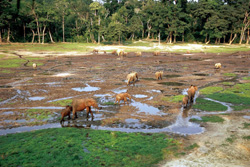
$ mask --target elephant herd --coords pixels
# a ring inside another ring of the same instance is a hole
[[[60,122],[61,124],[64,120],[64,117],[68,116],[68,119],[70,119],[70,116],[71,110],[73,114],[72,119],[78,118],[77,117],[77,112],[86,109],[87,113],[87,117],[89,117],[89,114],[90,112],[93,120],[93,113],[91,109],[91,106],[97,109],[98,110],[102,108],[100,107],[98,107],[98,105],[95,99],[91,98],[87,98],[85,99],[73,99],[71,107],[70,105],[68,105],[66,106],[61,113],[61,117],[62,115]],[[187,107],[187,105],[193,103],[194,98],[195,94],[198,89],[196,86],[192,85],[191,85],[188,90],[187,93],[189,95],[184,96],[182,100],[182,105],[185,107]],[[131,102],[131,95],[126,92],[127,93],[121,93],[116,95],[115,104],[118,102],[119,104],[121,99],[122,100],[123,100],[125,105],[126,101],[127,103],[127,98],[129,98]],[[127,85],[130,85],[132,81],[133,85],[135,85],[135,82],[139,79],[138,74],[137,72],[133,72],[127,75]],[[155,76],[157,80],[161,79],[162,81],[163,71],[157,71],[155,74]],[[116,50],[118,51],[113,52],[118,54],[118,56],[126,54],[123,50]],[[220,69],[221,67],[221,63],[216,63],[215,66],[216,69]],[[161,53],[159,52],[154,52],[154,55],[158,55]],[[98,50],[94,50],[93,52],[98,54]]]

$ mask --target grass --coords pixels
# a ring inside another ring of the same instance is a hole
[[[244,77],[241,79],[246,80],[250,80],[250,77]]]
[[[101,131],[88,129],[66,128],[57,128],[55,129],[37,130],[37,131],[13,134],[10,134],[6,136],[0,136],[0,153],[1,157],[0,166],[6,167],[9,166],[84,166],[93,166],[97,167],[104,166],[112,166],[145,167],[152,166],[163,160],[178,154],[180,149],[180,143],[164,134],[125,133],[121,132]]]
[[[205,111],[226,111],[227,109],[227,107],[219,103],[218,103],[211,101],[201,98],[197,98],[196,100],[196,104],[192,106],[194,107],[193,108]]]
[[[234,82],[223,82],[222,84],[226,86],[233,86],[234,84]]]
[[[183,98],[185,95],[178,95],[174,96],[162,97],[162,100],[170,102],[177,102],[175,103],[180,102],[181,102]]]
[[[224,119],[218,116],[211,115],[213,116],[203,116],[202,115],[201,120],[196,119],[192,118],[194,119],[190,119],[190,121],[195,122],[208,122],[219,123],[223,123],[224,121]]]
[[[196,149],[194,148],[199,148],[199,145],[196,143],[193,144],[189,146],[184,148],[184,150],[190,151],[191,150]]]
[[[232,73],[225,73],[222,75],[230,77],[233,77],[238,76],[236,74]]]
[[[204,88],[200,90],[199,91],[200,94],[206,95],[211,94],[222,91],[224,89],[221,87],[208,87]]]
[[[10,58],[6,59],[1,59],[0,62],[0,68],[15,68],[23,66],[23,64],[27,62],[27,60],[18,58]],[[26,58],[30,61],[27,66],[30,66],[31,67],[34,61],[35,62],[36,62],[38,66],[44,65],[42,64],[44,63],[39,63],[39,59],[40,60],[44,58]]]
[[[229,136],[231,137],[226,138],[226,141],[231,144],[236,140],[236,136],[234,135]]]
[[[51,111],[44,110],[40,109],[30,109],[26,110],[25,114],[27,118],[31,119],[42,120],[49,118],[50,115],[52,114]]]
[[[241,111],[246,109],[250,109],[250,105],[235,105],[231,107],[235,110],[233,111]]]
[[[250,128],[250,123],[244,123],[243,126],[244,129],[246,129]]]
[[[66,99],[64,100],[60,100],[52,102],[51,103],[55,105],[64,106],[71,105],[72,103],[72,99]]]
[[[250,136],[243,136],[242,138],[246,140],[250,140]]]

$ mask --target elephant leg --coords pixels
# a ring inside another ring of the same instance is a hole
[[[92,119],[93,121],[94,115],[93,117],[93,113],[90,106],[89,108],[89,112],[91,113]]]
[[[87,113],[86,118],[89,118],[90,107],[86,107],[86,111]]]
[[[68,120],[71,119],[70,114],[68,116]]]
[[[72,119],[75,119],[76,117],[76,111],[74,107],[73,109],[73,113],[72,111],[73,115],[72,113]]]
[[[124,101],[124,105],[127,101],[127,98],[125,96]]]

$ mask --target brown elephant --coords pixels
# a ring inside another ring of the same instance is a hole
[[[133,81],[133,85],[135,85],[136,78],[138,81],[138,76],[137,72],[133,72],[127,75],[127,85],[129,85],[131,81],[132,83]]]
[[[63,109],[62,113],[61,111],[61,117],[62,115],[60,122],[60,123],[64,122],[64,117],[68,116],[68,119],[70,119],[70,114],[72,110],[72,106],[68,105],[64,108],[66,109]]]
[[[161,79],[162,80],[163,71],[159,71],[155,73],[155,76],[157,80]]]
[[[154,53],[153,51],[153,56],[159,56],[160,54],[160,52],[159,51],[155,51]]]
[[[186,108],[188,103],[188,96],[184,96],[182,100],[182,104],[184,108]]]
[[[193,101],[195,94],[198,89],[196,86],[191,85],[188,90],[188,98],[189,102],[193,102]]]
[[[73,119],[77,118],[77,114],[76,112],[84,110],[86,107],[87,114],[87,118],[89,117],[89,113],[91,113],[92,119],[94,118],[93,116],[93,112],[91,110],[91,106],[92,106],[97,109],[98,109],[98,110],[102,108],[98,107],[98,105],[96,101],[97,100],[95,100],[92,98],[87,98],[85,99],[74,99],[72,102],[72,106],[73,114],[72,119]]]
[[[126,92],[127,93],[121,93],[116,95],[115,105],[117,101],[119,105],[120,104],[120,100],[124,100],[124,105],[126,101],[128,104],[127,99],[128,97],[131,102],[131,95]]]

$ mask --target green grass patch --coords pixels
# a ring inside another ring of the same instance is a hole
[[[141,79],[150,81],[157,80],[154,78],[143,78]]]
[[[246,129],[250,128],[250,123],[243,123],[243,128]]]
[[[184,148],[184,150],[190,151],[191,150],[196,149],[194,148],[199,148],[199,146],[196,142],[195,144],[193,144],[189,146]]]
[[[29,109],[27,110],[26,110],[25,114],[27,118],[31,119],[42,120],[49,118],[49,117],[52,113],[50,111],[39,109]]]
[[[246,140],[250,140],[250,136],[243,136],[242,138]]]
[[[199,91],[200,94],[206,95],[211,94],[222,91],[224,89],[221,87],[208,87],[204,88],[200,90]]]
[[[234,84],[234,82],[223,82],[222,84],[226,86],[233,86]]]
[[[178,141],[168,137],[167,135],[162,133],[158,134],[133,133],[129,133],[105,131],[101,131],[88,129],[66,128],[57,128],[53,129],[40,130],[22,133],[12,134],[5,136],[0,136],[0,144],[1,166],[61,166],[83,166],[88,167],[113,166],[146,167],[155,165],[164,159],[175,155],[179,152],[180,144]]]
[[[236,74],[232,73],[225,73],[222,75],[232,77],[238,76]]]
[[[172,96],[162,97],[162,100],[170,102],[181,102],[183,98],[185,95],[175,95],[177,96]]]
[[[2,59],[0,62],[0,68],[15,68],[23,66],[23,64],[27,62],[27,60],[18,58],[11,58],[7,59]],[[40,59],[44,59],[42,58],[29,58],[27,59],[31,62],[27,63],[29,64],[27,65],[31,67],[34,61],[35,62],[38,64],[36,65],[40,66],[44,64],[42,63],[36,62],[39,61]]]
[[[13,71],[7,70],[1,70],[1,73],[8,73],[6,74],[11,73],[15,73]]]
[[[201,119],[203,120],[193,119],[195,118],[191,119],[190,120],[190,121],[195,122],[207,122],[220,123],[224,122],[224,119],[218,116],[212,115],[214,116],[202,116]]]
[[[246,80],[250,80],[250,77],[244,77],[241,79]]]
[[[233,111],[241,111],[246,109],[250,109],[250,105],[235,105],[231,107],[235,110]]]
[[[196,100],[196,104],[192,106],[194,107],[192,108],[198,109],[204,111],[226,111],[227,109],[227,107],[219,103],[218,103],[208,100],[201,98],[197,98]]]
[[[236,136],[234,135],[229,136],[231,137],[226,138],[226,140],[228,143],[232,143],[236,140]]]
[[[51,103],[55,105],[64,106],[71,105],[73,100],[71,99],[66,99],[64,100],[60,100],[52,102]]]

